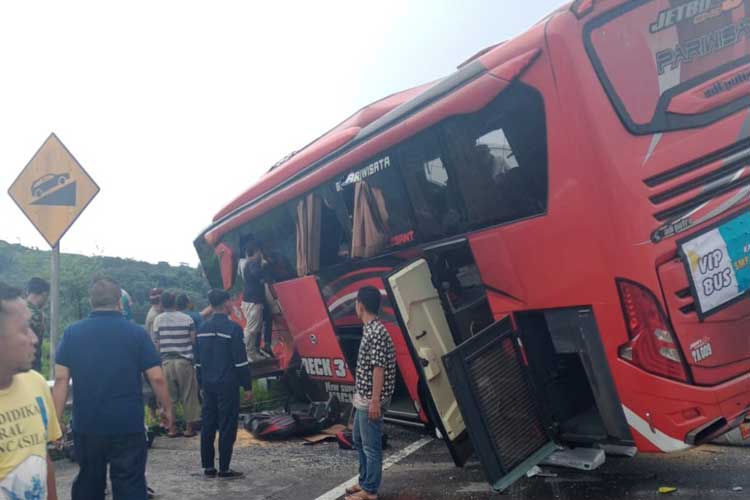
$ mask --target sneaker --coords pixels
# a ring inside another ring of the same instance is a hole
[[[225,471],[219,471],[218,473],[218,477],[222,479],[229,480],[239,479],[243,477],[244,477],[245,474],[241,472],[234,471],[230,469],[231,470]]]
[[[215,469],[204,469],[204,476],[210,478],[215,478],[217,475],[217,470]]]

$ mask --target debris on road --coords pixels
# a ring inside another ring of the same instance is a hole
[[[528,478],[537,477],[555,478],[559,476],[555,473],[545,471],[538,466],[535,466],[527,472],[526,475]]]
[[[743,422],[741,425],[718,437],[712,441],[712,444],[738,446],[750,446],[750,422]]]
[[[632,458],[637,454],[637,448],[632,446],[626,446],[603,443],[598,445],[598,448],[604,450],[605,454],[611,456],[618,456]]]
[[[743,487],[739,486],[736,486],[732,488],[732,491],[737,492],[743,491]]]
[[[677,489],[676,487],[667,487],[663,486],[658,489],[658,492],[661,494],[669,494],[674,492],[678,490]]]
[[[605,463],[605,453],[603,449],[581,448],[574,448],[572,449],[563,449],[555,452],[551,455],[541,462],[541,464],[570,468],[587,471],[595,470]]]
[[[337,441],[337,434],[347,429],[346,425],[340,424],[336,424],[323,430],[319,433],[308,436],[303,437],[304,443],[306,445],[312,445],[317,444],[321,442],[328,441]]]
[[[242,418],[244,428],[253,434],[256,438],[266,440],[282,440],[294,437],[302,437],[320,434],[326,429],[337,423],[341,419],[342,409],[337,398],[333,395],[328,401],[311,403],[306,411],[283,411],[264,412],[247,415]]]
[[[529,479],[530,478],[534,477],[540,473],[541,473],[541,468],[538,466],[533,466],[532,468],[527,471],[526,475]]]

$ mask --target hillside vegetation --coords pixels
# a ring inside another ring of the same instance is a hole
[[[117,280],[123,288],[129,292],[134,302],[133,311],[136,322],[143,324],[148,308],[148,295],[151,288],[158,287],[181,293],[188,293],[198,308],[205,306],[208,285],[200,269],[187,266],[171,266],[165,262],[154,264],[122,258],[99,256],[88,256],[62,253],[61,258],[60,283],[61,305],[61,330],[71,323],[88,315],[90,308],[88,301],[88,288],[94,276],[106,276]],[[50,251],[35,250],[18,245],[0,241],[0,281],[23,289],[30,277],[38,276],[49,281],[50,273]]]

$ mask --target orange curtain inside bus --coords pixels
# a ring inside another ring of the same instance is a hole
[[[375,255],[386,247],[388,236],[388,222],[389,216],[382,190],[378,188],[369,186],[366,182],[360,182],[355,185],[355,191],[353,213],[352,250],[351,254],[353,258],[360,257],[367,258]]]
[[[318,271],[320,260],[321,214],[321,202],[319,198],[313,194],[309,194],[297,203],[296,210],[296,237],[297,271],[298,276],[304,276]]]

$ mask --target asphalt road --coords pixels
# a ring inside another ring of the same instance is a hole
[[[647,499],[667,496],[658,493],[659,486],[674,486],[678,491],[667,495],[671,498],[707,500],[733,498],[750,498],[750,448],[705,446],[682,453],[667,455],[640,455],[632,459],[609,457],[601,468],[591,473],[544,467],[544,471],[557,476],[524,478],[503,494],[492,493],[485,481],[480,465],[475,461],[460,469],[454,466],[444,445],[434,439],[385,471],[380,498],[392,500],[441,499],[474,500],[488,499],[583,500]],[[236,449],[232,467],[247,472],[248,477],[234,481],[207,480],[201,477],[197,439],[177,439],[159,438],[149,455],[148,478],[161,500],[191,500],[217,498],[224,500],[283,499],[316,500],[356,474],[356,452],[339,449],[336,443],[324,443],[308,446],[297,440],[267,444],[247,441],[245,447]],[[388,425],[387,431],[392,445],[385,457],[400,453],[404,448],[425,438],[424,434]],[[57,462],[58,484],[61,499],[69,498],[70,484],[77,470],[75,463]],[[743,491],[733,491],[733,487],[742,487]]]

